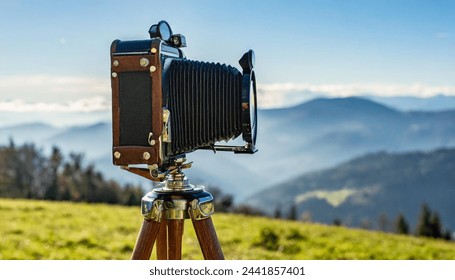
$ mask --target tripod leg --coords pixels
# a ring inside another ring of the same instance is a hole
[[[209,217],[201,220],[197,220],[192,218],[193,225],[201,248],[205,260],[224,260],[224,255],[221,248],[211,217]]]
[[[160,222],[158,222],[151,220],[144,219],[140,232],[135,245],[131,259],[134,260],[146,260],[150,259],[151,253],[153,248],[153,244],[154,244],[157,237],[160,226]]]
[[[169,260],[180,260],[181,258],[182,244],[182,239],[184,227],[184,220],[168,220],[168,235],[169,239],[168,242],[169,256]]]
[[[167,224],[167,220],[162,220],[161,224],[156,242],[156,246],[157,250],[156,252],[158,261],[159,260],[167,260],[168,258],[168,239]]]

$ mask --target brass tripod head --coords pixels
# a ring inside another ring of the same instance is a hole
[[[168,168],[166,179],[162,186],[154,189],[142,198],[142,212],[145,219],[161,220],[161,218],[170,219],[183,219],[192,217],[196,220],[205,219],[213,214],[214,210],[213,196],[201,186],[195,186],[190,184],[188,179],[182,171],[184,169],[190,168],[192,163],[185,163],[186,159],[182,156],[172,162]]]
[[[170,167],[165,183],[164,187],[161,189],[164,191],[174,192],[179,191],[186,191],[193,190],[195,187],[189,184],[189,180],[182,171],[182,169],[186,169],[192,167],[192,162],[188,163],[183,163],[187,160],[184,158],[179,158],[174,161],[175,165]]]

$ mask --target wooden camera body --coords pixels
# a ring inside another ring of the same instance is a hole
[[[163,108],[162,93],[163,81],[163,66],[167,58],[184,58],[183,53],[177,48],[165,45],[161,39],[156,38],[139,41],[114,41],[111,47],[111,68],[113,139],[113,161],[115,165],[126,166],[133,164],[144,164],[161,166],[165,159],[163,153],[163,142],[168,140],[163,138],[163,132],[168,131],[166,116],[167,110]]]

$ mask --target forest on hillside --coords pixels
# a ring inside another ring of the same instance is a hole
[[[131,205],[139,205],[144,192],[140,186],[128,184],[123,186],[112,180],[108,180],[97,170],[93,164],[85,164],[83,154],[72,153],[66,158],[58,147],[53,147],[49,156],[45,155],[43,151],[30,143],[17,146],[11,139],[9,144],[5,146],[0,146],[0,197],[74,201],[78,202],[101,203]]]
[[[127,205],[140,205],[141,199],[146,192],[142,186],[129,184],[123,185],[112,179],[108,179],[96,168],[94,164],[85,162],[83,154],[77,153],[71,153],[66,157],[58,147],[54,146],[48,155],[31,143],[17,145],[11,140],[7,146],[0,146],[0,197],[9,198],[19,198],[45,200],[68,201],[94,203],[101,203]],[[214,201],[217,212],[237,212],[245,214],[260,214],[260,212],[250,207],[244,205],[234,206],[234,199],[232,195],[222,192],[220,188],[212,185],[207,187],[214,197]]]

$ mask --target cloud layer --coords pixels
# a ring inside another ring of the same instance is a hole
[[[112,104],[105,97],[99,96],[90,98],[80,99],[73,102],[58,103],[54,102],[26,102],[22,100],[18,99],[7,101],[0,102],[0,111],[7,112],[59,112],[68,113],[81,112],[86,113],[93,112],[97,112],[110,110]]]
[[[28,102],[58,103],[77,100],[83,98],[89,98],[95,96],[110,96],[110,82],[109,77],[103,78],[68,76],[33,75],[29,76],[23,75],[18,75],[14,76],[0,76],[0,101],[19,99]]]
[[[322,96],[331,97],[366,96],[379,96],[383,97],[404,96],[411,96],[423,98],[431,97],[439,94],[455,96],[455,86],[433,86],[421,84],[404,85],[384,84],[346,84],[318,85],[289,83],[278,83],[274,84],[258,84],[258,108],[275,108],[292,106],[313,98]]]
[[[7,112],[97,112],[110,110],[111,103],[110,98],[110,77],[100,78],[64,76],[48,76],[44,75],[30,76],[6,76],[0,77],[0,111]],[[258,84],[258,108],[277,108],[293,106],[316,97],[336,97],[359,96],[363,95],[389,97],[396,96],[411,96],[423,98],[434,96],[440,94],[455,96],[455,85],[441,86],[434,86],[422,84],[399,85],[393,84],[325,84],[319,85],[299,83],[275,83],[273,84]]]
[[[111,105],[110,96],[110,81],[108,77],[104,78],[100,78],[69,76],[59,76],[41,75],[29,76],[19,75],[17,76],[6,76],[0,77],[0,112],[49,112],[74,113],[81,112],[85,113],[90,112],[97,112],[110,110]]]

